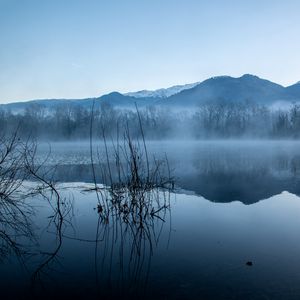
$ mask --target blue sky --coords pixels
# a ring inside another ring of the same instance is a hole
[[[0,103],[40,98],[80,98],[99,95],[113,91],[123,92],[144,89],[154,89],[173,85],[200,81],[213,76],[224,75],[239,76],[245,73],[251,73],[284,85],[290,85],[300,80],[300,0],[243,0],[180,0],[15,0],[0,0]]]

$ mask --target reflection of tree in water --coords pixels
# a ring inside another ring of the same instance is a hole
[[[27,253],[25,245],[18,242],[21,237],[26,237],[27,240],[33,240],[34,238],[30,221],[28,215],[28,213],[31,209],[22,203],[21,209],[20,206],[16,208],[15,203],[10,202],[6,201],[5,202],[1,201],[0,208],[0,260],[2,260],[6,257],[11,254],[15,254],[22,262],[23,256]]]
[[[59,256],[58,256],[63,244],[63,234],[67,227],[72,225],[71,221],[72,217],[72,202],[65,197],[62,197],[54,182],[45,179],[45,176],[39,174],[32,161],[31,160],[28,169],[32,176],[40,182],[40,183],[36,189],[36,194],[39,194],[43,199],[47,201],[52,209],[53,214],[49,217],[49,221],[46,230],[56,236],[56,243],[52,250],[39,252],[39,263],[32,275],[32,292],[37,293],[38,288],[41,287],[45,290],[44,283],[44,278],[48,273],[53,272],[53,266],[55,263],[59,265]]]
[[[24,157],[30,150],[30,145],[22,143],[18,138],[17,132],[10,138],[4,138],[0,139],[0,243],[0,257],[3,259],[11,253],[15,254],[21,259],[23,254],[25,254],[25,250],[19,242],[20,237],[25,237],[29,240],[33,239],[32,229],[29,216],[32,212],[32,208],[26,203],[27,194],[23,193],[23,182],[27,177],[24,171],[25,165]]]
[[[55,258],[62,244],[62,231],[65,218],[69,213],[71,207],[68,201],[62,199],[53,182],[45,179],[48,174],[40,172],[43,166],[43,162],[36,165],[36,144],[33,142],[24,142],[19,139],[17,132],[10,138],[4,138],[0,140],[0,259],[3,260],[7,257],[16,257],[21,264],[29,271],[28,267],[32,262],[32,258],[38,257],[39,262],[38,266],[33,275],[34,282],[38,279],[40,275],[50,264]],[[59,243],[52,253],[41,253],[38,248],[38,240],[35,234],[35,225],[32,220],[37,208],[32,205],[31,200],[38,195],[42,196],[44,200],[48,201],[50,207],[54,211],[48,226],[54,225]],[[36,182],[30,184],[28,180]],[[11,291],[12,294],[19,291]],[[47,173],[54,170],[48,170]]]

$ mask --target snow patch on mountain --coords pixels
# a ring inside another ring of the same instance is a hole
[[[141,90],[141,91],[125,93],[124,95],[133,97],[138,98],[142,98],[146,97],[151,98],[167,98],[180,92],[184,90],[193,88],[194,87],[200,83],[198,82],[196,83],[189,84],[183,85],[179,85],[173,86],[169,88],[165,88],[154,90]]]

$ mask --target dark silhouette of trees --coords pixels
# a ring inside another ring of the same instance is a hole
[[[193,110],[173,110],[167,107],[151,106],[140,109],[140,118],[146,139],[194,138],[202,139],[211,138],[300,138],[300,105],[294,105],[289,109],[279,109],[275,110],[261,105],[252,104],[248,102],[240,103],[225,103],[221,101],[202,105]],[[66,104],[47,106],[38,103],[30,104],[23,112],[16,112],[0,109],[0,135],[8,135],[14,132],[15,128],[19,125],[19,135],[24,138],[29,136],[41,139],[58,141],[89,139],[89,128],[91,112],[91,108],[78,105],[71,102]],[[96,103],[94,110],[94,134],[101,139],[101,133],[104,129],[108,137],[115,137],[122,128],[129,128],[133,138],[140,138],[138,113],[131,109],[122,109],[114,107],[107,103],[102,103]]]

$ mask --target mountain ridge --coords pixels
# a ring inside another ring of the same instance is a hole
[[[278,102],[285,102],[287,103],[300,102],[300,86],[299,82],[287,87],[278,84],[251,74],[245,74],[240,77],[222,76],[212,77],[200,82],[184,85],[179,85],[164,89],[160,89],[152,91],[143,91],[128,93],[113,92],[94,98],[72,99],[49,99],[31,100],[24,102],[16,102],[0,105],[1,108],[17,111],[25,110],[27,106],[36,104],[48,107],[62,106],[65,105],[77,105],[87,107],[91,107],[93,101],[100,103],[108,103],[113,106],[118,107],[134,107],[135,103],[141,106],[161,105],[165,106],[184,107],[192,107],[207,103],[216,102],[237,103],[247,101],[259,104],[268,105]]]

